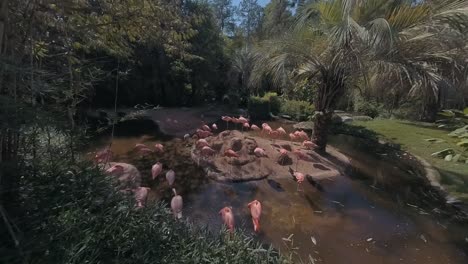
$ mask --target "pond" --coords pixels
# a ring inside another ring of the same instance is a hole
[[[183,140],[145,131],[131,134],[125,132],[127,127],[121,126],[117,131],[112,146],[115,161],[126,162],[134,165],[142,172],[143,186],[151,186],[150,200],[160,199],[170,202],[171,191],[165,180],[150,181],[151,165],[158,161],[164,164],[164,172],[171,168],[177,173],[175,187],[184,199],[184,217],[195,224],[207,227],[217,233],[221,228],[222,224],[218,211],[225,206],[232,206],[235,215],[236,227],[260,241],[271,244],[284,253],[293,253],[296,260],[308,261],[310,257],[317,263],[468,263],[468,225],[456,220],[442,202],[427,188],[415,169],[399,161],[395,155],[374,149],[363,140],[341,135],[331,137],[331,144],[351,159],[352,169],[339,177],[324,181],[319,189],[305,182],[303,191],[298,192],[296,183],[289,177],[237,183],[221,183],[209,180],[202,169],[190,158],[190,144]],[[165,152],[155,159],[139,158],[133,150],[136,143],[152,145],[158,142],[165,144]],[[253,231],[252,224],[247,204],[255,199],[262,202],[261,232],[257,235]],[[104,135],[92,145],[93,150],[109,144],[110,137]],[[283,124],[271,124],[274,129],[281,125],[290,133],[292,126]],[[219,127],[223,126],[223,122],[218,122]]]

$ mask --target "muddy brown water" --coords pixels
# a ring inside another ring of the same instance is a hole
[[[334,179],[321,182],[323,189],[318,190],[308,183],[304,184],[304,191],[298,193],[296,183],[289,177],[278,179],[226,184],[208,180],[201,169],[190,158],[190,145],[178,138],[162,137],[158,134],[148,135],[126,135],[114,138],[112,146],[116,161],[132,163],[142,172],[143,185],[152,187],[151,199],[170,200],[171,192],[163,176],[156,181],[149,181],[151,165],[157,161],[163,163],[164,173],[171,168],[177,173],[175,187],[184,199],[184,217],[200,226],[205,226],[217,233],[222,226],[218,211],[225,206],[231,206],[235,214],[236,227],[262,242],[269,243],[284,253],[292,253],[295,260],[307,262],[312,257],[316,263],[433,263],[468,263],[468,224],[456,220],[448,214],[444,214],[444,205],[435,200],[412,168],[397,161],[394,157],[371,149],[361,140],[347,136],[333,136],[330,141],[332,145],[351,158],[352,168],[347,174]],[[166,152],[162,155],[143,158],[134,153],[133,148],[137,142],[151,146],[158,142],[163,142]],[[260,234],[254,234],[247,203],[254,199],[261,201],[263,208]],[[94,149],[108,144],[110,137],[102,137],[95,142]],[[289,132],[293,128],[289,125],[281,124]],[[279,124],[271,124],[275,129]]]

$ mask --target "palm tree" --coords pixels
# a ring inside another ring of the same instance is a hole
[[[460,39],[461,35],[466,34],[468,23],[468,5],[466,1],[454,0],[440,1],[436,4],[421,2],[414,4],[410,1],[398,0],[333,0],[313,3],[306,7],[295,28],[276,39],[267,41],[260,46],[261,56],[257,56],[251,78],[254,83],[266,75],[272,76],[272,81],[280,85],[285,83],[285,79],[307,81],[318,86],[314,101],[315,108],[313,140],[322,152],[326,149],[328,128],[337,103],[346,90],[359,81],[368,86],[376,77],[385,78],[396,77],[409,88],[408,93],[422,98],[427,105],[437,103],[441,88],[451,83],[442,73],[439,67],[461,67],[454,59],[461,51],[457,52],[447,43],[452,39]],[[468,47],[462,46],[463,51]]]

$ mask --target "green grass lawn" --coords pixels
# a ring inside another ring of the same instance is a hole
[[[433,153],[448,148],[452,148],[459,153],[463,150],[456,145],[457,139],[448,136],[449,131],[444,130],[433,127],[426,123],[413,123],[406,121],[381,119],[370,121],[356,121],[351,124],[357,126],[362,126],[377,133],[379,137],[390,142],[400,144],[403,149],[424,158],[439,170],[442,177],[441,182],[450,193],[461,200],[468,202],[468,164],[462,163],[448,162],[442,159],[430,156]],[[438,143],[430,143],[424,139],[435,138],[444,140],[444,142]]]

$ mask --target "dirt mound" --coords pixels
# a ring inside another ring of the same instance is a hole
[[[208,157],[203,157],[194,144],[191,155],[193,160],[203,167],[208,176],[213,179],[219,181],[229,181],[233,182],[240,181],[258,180],[266,178],[282,178],[291,177],[289,168],[299,171],[307,175],[314,180],[320,180],[332,178],[341,175],[343,171],[349,164],[349,160],[343,155],[332,148],[327,148],[327,154],[323,156],[302,147],[300,143],[283,140],[272,141],[271,139],[245,133],[234,130],[235,131],[224,131],[218,135],[210,137],[206,139],[210,145],[215,151],[215,155]],[[267,156],[263,157],[258,157],[253,153],[256,147],[263,148]],[[295,154],[290,151],[299,150],[307,155],[305,160],[298,160]],[[234,150],[239,157],[227,157],[223,154],[229,149]],[[280,149],[285,149],[289,152],[285,155],[280,155]]]

